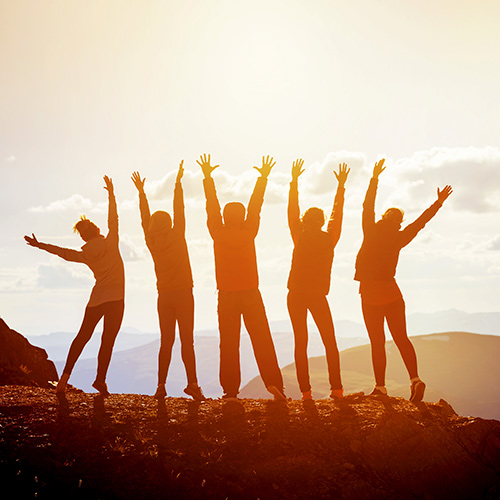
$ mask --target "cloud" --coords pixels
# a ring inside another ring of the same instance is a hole
[[[418,152],[409,158],[404,158],[397,161],[382,174],[385,178],[392,175],[396,184],[398,194],[392,198],[396,201],[403,200],[407,204],[408,200],[415,201],[434,199],[437,187],[443,187],[447,184],[453,185],[454,191],[447,203],[459,211],[464,211],[476,213],[500,212],[500,149],[491,147],[479,148],[470,147],[468,148],[434,148],[430,150]]]
[[[40,264],[38,267],[38,277],[37,282],[40,287],[51,289],[58,289],[62,288],[67,289],[76,289],[87,288],[93,284],[93,281],[90,275],[90,270],[86,273],[63,264],[56,263],[54,264]]]
[[[53,202],[46,206],[41,206],[33,207],[28,210],[31,212],[39,213],[46,212],[60,212],[69,210],[81,213],[89,212],[95,208],[95,207],[92,201],[78,194],[73,194],[72,196],[66,199],[61,200],[57,200]]]
[[[12,154],[3,160],[5,161],[3,162],[8,163],[13,163],[18,159],[13,155]]]
[[[128,235],[124,234],[120,236],[120,252],[122,257],[124,261],[135,261],[144,259],[146,255],[146,248],[144,247],[137,246]]]
[[[488,243],[488,249],[492,251],[500,251],[500,235],[498,235],[490,241]]]

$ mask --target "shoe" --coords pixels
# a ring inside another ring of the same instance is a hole
[[[164,385],[158,385],[158,386],[154,395],[154,398],[160,400],[164,399],[167,395],[166,390]]]
[[[229,394],[224,393],[220,400],[227,401],[237,401],[238,399],[237,395]]]
[[[197,384],[191,383],[192,384],[188,384],[186,388],[184,389],[184,393],[188,395],[193,397],[193,399],[198,401],[202,401],[206,399],[201,389]]]
[[[343,388],[339,389],[332,389],[329,397],[332,399],[339,399],[344,397],[344,392]]]
[[[302,392],[302,400],[304,401],[309,400],[313,400],[312,393],[311,389],[310,391]]]
[[[287,398],[282,390],[275,386],[268,386],[267,389],[274,397],[275,402],[276,401],[287,401]]]
[[[368,395],[373,396],[387,396],[387,392],[385,392],[385,393],[376,387],[375,387],[371,393]]]
[[[418,403],[418,402],[422,401],[424,394],[426,386],[426,385],[423,381],[419,380],[417,380],[411,384],[411,393],[410,398],[409,400],[414,403]]]
[[[93,388],[97,390],[100,394],[101,395],[105,397],[110,396],[106,383],[101,381],[95,380],[92,385]]]

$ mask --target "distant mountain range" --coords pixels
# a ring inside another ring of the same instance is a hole
[[[500,379],[500,336],[484,335],[461,332],[449,332],[429,335],[417,336],[412,338],[418,357],[420,375],[427,385],[424,401],[436,402],[444,398],[460,414],[500,420],[500,392],[497,384]],[[370,345],[352,347],[341,353],[341,365],[344,388],[346,393],[371,392],[374,382],[371,362]],[[387,388],[391,396],[409,397],[409,385],[408,376],[397,347],[392,341],[386,343],[387,357]],[[318,399],[328,397],[329,391],[326,360],[324,356],[310,359],[311,382],[313,389],[313,396]],[[297,383],[294,363],[282,368],[287,395],[293,398],[300,398],[300,393]],[[241,390],[240,398],[262,398],[268,396],[260,377],[256,377]]]

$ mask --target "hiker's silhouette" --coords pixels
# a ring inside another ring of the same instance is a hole
[[[157,304],[161,336],[161,342],[158,361],[158,386],[154,396],[162,400],[166,395],[165,387],[175,336],[176,323],[178,324],[181,343],[181,353],[187,376],[187,386],[183,392],[199,400],[204,399],[203,393],[198,385],[194,349],[194,313],[193,280],[185,234],[185,217],[183,191],[181,181],[183,174],[183,161],[180,162],[174,190],[174,215],[173,222],[168,212],[156,211],[151,215],[147,198],[144,189],[145,178],[141,179],[139,172],[132,173],[132,180],[138,191],[142,227],[144,232],[146,244],[153,258],[157,280],[158,300]]]
[[[105,380],[111,358],[113,346],[121,325],[124,311],[124,266],[119,250],[118,220],[117,207],[112,180],[108,176],[104,176],[105,188],[108,192],[109,203],[108,214],[108,233],[106,237],[102,236],[98,227],[84,216],[75,224],[74,229],[86,243],[82,246],[80,251],[39,242],[34,234],[24,237],[29,245],[59,256],[65,260],[74,262],[85,263],[92,271],[96,281],[86,308],[82,324],[78,333],[71,345],[63,372],[56,389],[58,393],[64,392],[72,370],[84,347],[91,337],[98,322],[104,317],[104,325],[100,349],[98,355],[97,376],[92,386],[102,394],[109,395]]]
[[[331,312],[326,296],[329,291],[334,249],[340,237],[342,224],[345,184],[349,171],[346,164],[339,165],[339,172],[334,172],[338,181],[338,185],[333,207],[326,232],[321,230],[325,222],[324,211],[316,207],[309,208],[300,219],[298,192],[298,178],[303,172],[302,167],[304,162],[300,159],[295,161],[292,166],[288,208],[288,222],[294,245],[291,268],[288,280],[288,289],[287,304],[295,339],[295,360],[298,383],[304,400],[312,399],[307,352],[308,335],[307,320],[307,313],[310,312],[317,326],[325,347],[332,398],[343,396],[339,358]]]
[[[260,222],[260,214],[269,173],[274,165],[273,158],[263,157],[261,168],[254,167],[260,174],[246,210],[243,204],[234,202],[226,204],[222,216],[214,182],[211,175],[216,166],[210,166],[210,155],[202,155],[198,162],[204,175],[203,184],[206,198],[207,224],[211,236],[214,242],[215,268],[218,293],[218,315],[220,338],[220,382],[226,399],[237,397],[241,381],[239,353],[241,321],[242,317],[250,337],[261,377],[267,389],[279,400],[284,400],[282,376],[279,367],[264,306],[259,289],[255,242]]]
[[[379,176],[385,169],[383,159],[375,164],[372,177],[364,200],[362,217],[363,241],[356,259],[356,270],[354,279],[360,282],[360,293],[364,320],[371,343],[372,359],[376,385],[372,395],[386,394],[385,381],[386,362],[384,321],[386,321],[392,336],[400,352],[410,377],[411,389],[410,400],[414,402],[422,401],[426,385],[418,377],[417,360],[415,350],[407,335],[405,311],[405,303],[395,279],[396,267],[401,249],[412,241],[418,233],[435,214],[452,192],[451,186],[447,185],[441,190],[437,188],[437,200],[412,223],[401,229],[404,213],[400,208],[389,208],[378,222],[375,222],[375,201]]]

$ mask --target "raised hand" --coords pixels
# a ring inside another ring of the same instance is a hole
[[[105,185],[104,189],[105,189],[108,191],[109,195],[113,195],[114,193],[114,187],[112,181],[112,179],[106,175],[103,178],[106,185]]]
[[[269,175],[272,168],[276,163],[275,161],[273,164],[273,158],[268,155],[267,158],[263,156],[262,159],[262,166],[263,167],[259,168],[255,166],[253,168],[257,170],[261,175],[262,177],[267,178]]]
[[[38,248],[39,248],[40,244],[35,235],[32,232],[32,237],[25,235],[24,238],[28,245]]]
[[[176,183],[180,183],[181,180],[183,176],[184,171],[183,166],[183,164],[184,160],[182,160],[179,165],[179,167],[176,179]]]
[[[438,187],[437,190],[437,197],[439,202],[442,203],[451,195],[453,191],[451,186],[450,185],[446,185],[441,191]]]
[[[339,168],[338,172],[334,172],[336,178],[339,184],[343,186],[345,183],[347,179],[348,175],[350,171],[350,167],[348,170],[346,162],[342,164],[339,164]]]
[[[140,193],[144,193],[144,188],[145,178],[141,179],[140,175],[138,171],[136,171],[132,174],[131,178],[135,186],[139,192]]]
[[[204,175],[205,179],[211,177],[211,174],[215,168],[219,167],[219,165],[213,166],[210,165],[210,154],[206,155],[205,153],[204,155],[200,155],[200,161],[197,160],[197,162],[200,166]]]
[[[304,162],[304,160],[300,159],[298,159],[293,162],[292,167],[291,173],[292,177],[292,180],[297,180],[300,175],[304,172],[304,169],[302,169]]]
[[[386,159],[382,159],[378,162],[376,162],[373,171],[373,177],[378,177],[385,169],[385,167],[383,167],[385,160]]]

